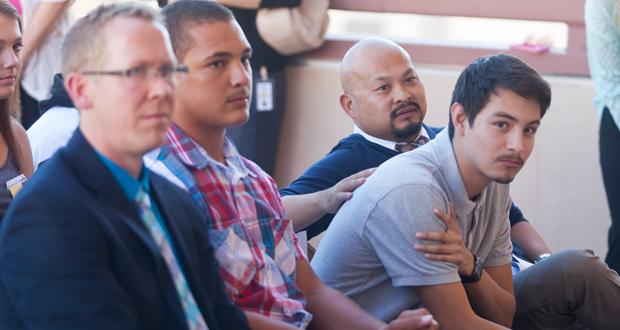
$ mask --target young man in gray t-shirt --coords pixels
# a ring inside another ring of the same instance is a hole
[[[467,67],[458,79],[451,104],[449,132],[445,130],[434,140],[412,152],[401,154],[384,163],[339,211],[322,242],[312,262],[315,271],[327,284],[344,292],[377,317],[387,320],[397,317],[400,312],[424,304],[444,328],[489,329],[509,327],[516,309],[511,280],[509,224],[507,219],[510,202],[508,183],[516,176],[533,148],[536,130],[550,102],[550,87],[535,71],[516,58],[506,55],[497,55],[476,60]],[[418,235],[441,232],[443,236],[460,237],[468,250],[475,255],[475,264],[458,266],[452,262],[432,260],[413,247],[435,246],[436,241],[422,240]]]

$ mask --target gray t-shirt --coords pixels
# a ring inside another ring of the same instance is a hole
[[[432,209],[447,210],[449,201],[454,203],[466,246],[482,260],[484,267],[490,267],[510,264],[512,250],[508,212],[511,204],[508,185],[491,182],[474,202],[469,199],[458,168],[447,130],[443,130],[435,139],[413,152],[407,152],[392,158],[381,165],[365,184],[355,191],[352,199],[343,205],[332,222],[311,263],[319,278],[328,285],[343,292],[376,317],[387,322],[397,317],[400,312],[419,306],[421,302],[413,290],[414,286],[447,284],[460,281],[457,266],[451,263],[428,260],[412,247],[420,241],[414,236],[417,231],[445,231],[445,224],[433,214]]]

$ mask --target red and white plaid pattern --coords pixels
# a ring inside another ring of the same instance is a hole
[[[225,152],[226,166],[209,157],[205,150],[189,137],[176,125],[168,131],[166,144],[161,148],[156,160],[157,166],[150,167],[164,176],[175,176],[191,194],[207,215],[211,241],[220,266],[220,272],[229,295],[234,303],[244,310],[256,312],[301,327],[306,327],[313,316],[305,310],[305,297],[295,284],[297,259],[306,259],[293,230],[291,221],[287,218],[274,180],[252,162],[240,156],[230,141],[226,141]]]

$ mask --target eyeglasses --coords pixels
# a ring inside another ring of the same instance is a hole
[[[169,82],[174,82],[176,74],[186,74],[190,71],[187,66],[165,65],[159,68],[146,65],[141,65],[139,66],[123,70],[97,71],[83,71],[82,74],[87,75],[108,75],[125,77],[136,80],[143,81],[147,78],[151,79],[157,77],[161,77]]]

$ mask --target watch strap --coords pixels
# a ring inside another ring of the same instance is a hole
[[[478,256],[474,255],[473,254],[474,260],[474,266],[471,274],[465,276],[461,275],[460,277],[462,283],[474,283],[480,281],[482,275],[483,269],[482,264]]]

